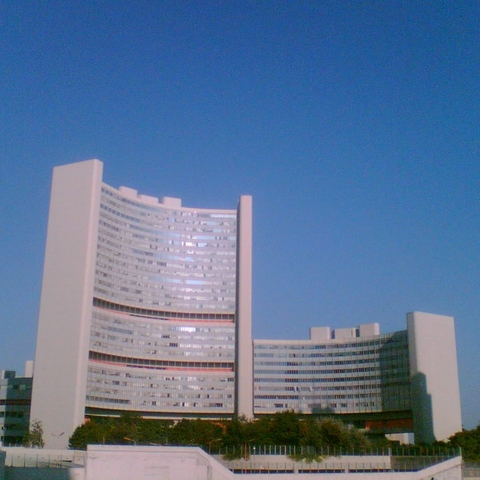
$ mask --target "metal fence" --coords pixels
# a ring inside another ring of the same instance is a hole
[[[466,478],[480,478],[480,462],[464,462],[463,467],[463,477]]]
[[[60,452],[37,449],[31,449],[31,451],[12,452],[7,451],[5,466],[8,467],[20,467],[55,468],[65,468],[81,466],[85,466],[85,451],[69,450]]]
[[[348,450],[330,447],[315,449],[311,447],[246,445],[242,446],[219,449],[217,453],[217,459],[227,468],[235,473],[354,473],[405,472],[415,472],[440,463],[451,458],[461,455],[460,450],[455,449],[415,447],[376,449]]]
[[[331,457],[339,457],[348,455],[355,456],[378,456],[401,457],[435,457],[443,460],[461,455],[461,451],[455,448],[425,447],[420,447],[410,446],[390,448],[347,449],[338,447],[331,447],[327,446],[319,448],[304,446],[280,445],[259,445],[246,444],[227,447],[201,447],[208,453],[229,457],[244,458],[248,458],[253,455],[279,455],[292,457],[303,456],[324,458]]]
[[[224,448],[211,453],[226,467],[236,473],[330,473],[353,472],[371,473],[376,472],[408,472],[420,470],[460,455],[461,451],[454,449],[408,447],[391,449],[345,450],[329,447],[318,449],[306,447],[263,445],[245,445],[242,447]],[[65,468],[85,465],[86,451],[66,450],[53,451],[37,449],[21,450],[7,449],[5,467]],[[480,464],[464,464],[464,477],[480,476]],[[298,460],[303,455],[309,455],[312,461],[306,459]],[[208,447],[203,449],[208,451]]]
[[[403,462],[402,463],[386,460],[383,461],[379,458],[377,462],[371,461],[346,460],[333,462],[328,460],[320,462],[314,461],[310,462],[302,461],[298,462],[278,461],[259,461],[255,459],[240,461],[221,461],[223,465],[234,473],[294,473],[299,474],[306,473],[310,474],[315,473],[370,473],[393,472],[416,472],[442,462],[429,458],[416,458],[415,461]]]

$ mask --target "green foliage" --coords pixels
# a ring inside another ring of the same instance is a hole
[[[248,458],[249,449],[255,446],[271,445],[294,446],[298,452],[294,458],[311,460],[320,458],[317,453],[318,449],[328,446],[344,450],[362,449],[368,447],[368,441],[358,430],[348,427],[339,421],[327,418],[321,420],[314,418],[302,419],[292,410],[256,420],[248,420],[243,417],[230,420],[214,421],[195,419],[183,419],[177,422],[145,419],[135,413],[126,413],[118,418],[93,418],[77,428],[70,438],[70,448],[85,449],[88,444],[102,444],[175,445],[197,445],[209,452],[228,451],[225,458]]]
[[[240,418],[235,418],[228,422],[227,423],[224,437],[223,444],[227,446],[240,446],[249,441],[252,430],[252,421],[247,420],[244,416]]]
[[[222,437],[222,426],[216,424],[209,421],[205,421],[200,419],[182,419],[171,428],[169,433],[171,443],[178,445],[194,445],[206,447],[211,446],[211,444]]]
[[[109,426],[105,423],[101,423],[94,420],[90,420],[77,428],[69,440],[69,447],[72,449],[85,450],[88,444],[100,444],[105,443],[105,438],[109,438]]]
[[[223,456],[227,459],[244,458],[248,458],[247,448],[248,444],[255,443],[255,438],[254,436],[255,432],[254,421],[248,420],[244,417],[235,418],[228,422],[226,422],[226,427],[223,439],[222,446],[227,448],[228,453]]]
[[[138,443],[146,445],[166,445],[171,441],[169,437],[173,423],[171,420],[160,420],[144,419],[140,424],[140,429],[138,433]]]
[[[290,410],[267,417],[263,417],[255,421],[248,421],[244,419],[233,420],[228,424],[226,434],[222,445],[230,448],[224,458],[231,459],[248,457],[248,446],[263,445],[285,445],[297,447],[296,454],[291,457],[298,460],[322,460],[317,451],[323,447],[330,447],[345,451],[364,450],[370,446],[369,442],[365,436],[355,428],[346,426],[340,421],[330,418],[319,419],[312,417],[302,420],[299,415]]]
[[[164,420],[154,420],[144,419],[136,412],[128,412],[123,414],[118,418],[93,418],[77,428],[69,440],[69,448],[85,450],[88,444],[110,444],[114,445],[125,444],[137,444],[141,445],[162,444],[168,444],[170,432],[173,422]]]
[[[22,442],[25,447],[36,448],[44,448],[43,431],[43,427],[42,422],[38,420],[34,420],[31,424],[29,432],[25,435]]]
[[[330,448],[345,452],[364,450],[371,446],[368,440],[358,429],[346,425],[340,421],[333,418],[325,418],[321,419],[313,417],[304,420],[301,424],[301,429],[299,447],[296,454],[292,456],[295,460],[319,461],[323,458],[317,453],[322,449]]]
[[[278,413],[273,416],[271,420],[271,436],[272,444],[281,445],[290,445],[295,446],[299,445],[301,436],[300,433],[300,420],[298,415],[292,411],[287,411],[282,413]]]
[[[342,423],[341,421],[330,418],[327,418],[320,421],[317,420],[318,427],[322,443],[322,446],[337,446],[345,451],[352,450],[364,449],[368,447],[369,443],[365,436],[359,431]]]
[[[471,462],[480,462],[480,423],[475,429],[469,430],[463,430],[460,432],[458,432],[449,438],[447,445],[456,448],[460,447],[462,451],[463,460]]]

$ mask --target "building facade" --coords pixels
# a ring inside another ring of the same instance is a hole
[[[417,312],[407,314],[407,330],[381,335],[378,323],[368,324],[357,327],[331,330],[327,327],[311,327],[309,340],[254,340],[254,410],[256,415],[292,410],[299,413],[335,416],[373,434],[414,433],[416,442],[428,443],[445,439],[462,429],[454,321],[453,317]]]
[[[254,340],[254,397],[255,412],[275,413],[286,410],[292,410],[302,413],[353,415],[387,412],[411,412],[408,346],[407,331],[380,335],[378,324],[369,324],[350,329],[311,328],[309,340],[282,341],[274,340]]]
[[[27,362],[24,376],[17,376],[15,371],[9,370],[0,370],[0,445],[11,446],[21,445],[24,437],[28,433],[29,429],[32,388],[32,373],[31,366],[32,362]]]
[[[131,411],[153,418],[201,417],[215,419],[243,415],[249,418],[289,410],[305,414],[342,416],[348,422],[374,433],[414,432],[418,441],[443,440],[461,429],[458,378],[453,318],[416,312],[407,315],[407,330],[381,335],[378,323],[332,330],[327,327],[313,327],[307,340],[252,340],[251,328],[252,266],[252,198],[242,195],[235,210],[184,207],[180,199],[167,197],[159,200],[126,187],[114,188],[103,182],[103,164],[96,159],[54,168],[37,341],[31,417],[43,423],[47,447],[62,449],[77,426],[90,416],[112,416]]]
[[[102,162],[92,160],[54,168],[39,322],[32,402],[32,418],[42,419],[48,447],[63,447],[71,434],[87,415],[114,415],[124,411],[139,411],[146,416],[171,418],[202,415],[211,418],[238,415],[253,417],[251,315],[251,240],[252,230],[251,197],[242,196],[236,210],[184,208],[178,198],[165,198],[161,200],[140,194],[129,188],[114,189],[102,181]]]

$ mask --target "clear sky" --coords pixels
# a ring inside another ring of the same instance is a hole
[[[337,1],[159,0],[113,1],[7,1],[0,2],[0,215],[0,369],[23,370],[23,362],[34,357],[36,331],[52,169],[56,165],[94,158],[104,161],[104,181],[115,187],[126,185],[148,195],[181,197],[185,206],[235,208],[239,194],[252,194],[254,201],[254,338],[307,338],[309,326],[349,327],[378,321],[383,333],[406,329],[405,312],[417,310],[455,316],[464,426],[471,429],[480,422],[480,267],[479,263],[480,223],[480,1]]]

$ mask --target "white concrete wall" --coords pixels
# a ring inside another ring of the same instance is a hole
[[[83,423],[84,416],[87,367],[98,223],[103,164],[97,159],[54,168],[40,308],[32,397],[31,421],[39,420],[43,423],[45,447],[54,448],[63,448],[67,446],[69,437],[77,426]]]
[[[238,207],[237,262],[236,322],[236,351],[235,414],[249,418],[253,418],[253,353],[252,330],[252,196],[241,196]]]
[[[373,336],[380,335],[380,327],[378,323],[371,323],[367,324],[360,324],[359,327],[359,331],[360,337],[368,337]]]
[[[85,480],[233,480],[234,475],[202,450],[196,447],[112,446],[94,445],[87,448],[87,460],[85,474]]]
[[[377,465],[383,468],[390,466],[390,457],[348,456],[338,458],[330,457],[324,461],[329,465],[337,468],[341,466],[346,470],[342,473],[326,473],[300,474],[291,473],[234,474],[202,450],[195,447],[126,446],[125,446],[111,446],[95,445],[87,447],[85,468],[33,468],[7,467],[8,480],[36,480],[40,479],[49,480],[210,480],[264,480],[270,478],[277,478],[283,480],[296,480],[300,478],[308,480],[393,480],[461,480],[462,476],[461,465],[463,460],[459,456],[416,472],[349,473],[348,470],[368,465],[372,466]],[[60,451],[39,450],[38,453],[42,458],[43,463],[58,457]],[[271,466],[276,456],[269,456],[263,460]],[[75,455],[83,452],[62,452],[72,454],[72,463],[76,465]],[[20,449],[9,449],[7,456],[7,465],[9,464],[8,457]],[[0,451],[0,480],[3,480],[1,474],[2,456]],[[252,463],[257,464],[261,457],[255,456]],[[281,457],[278,462],[287,461],[287,457]],[[246,466],[251,462],[246,461]]]
[[[313,474],[236,474],[234,480],[265,480],[269,478],[277,478],[283,480],[366,480],[458,480],[462,480],[462,460],[460,456],[416,472],[396,472],[368,473],[335,473],[331,474],[327,473]]]
[[[331,332],[330,327],[310,327],[309,332],[309,336],[310,340],[317,342],[322,342],[327,341],[331,339]]]
[[[430,443],[436,440],[445,440],[462,429],[460,400],[455,333],[453,317],[420,312],[407,313],[407,321],[412,389],[412,407],[414,424],[415,442],[423,442]]]

